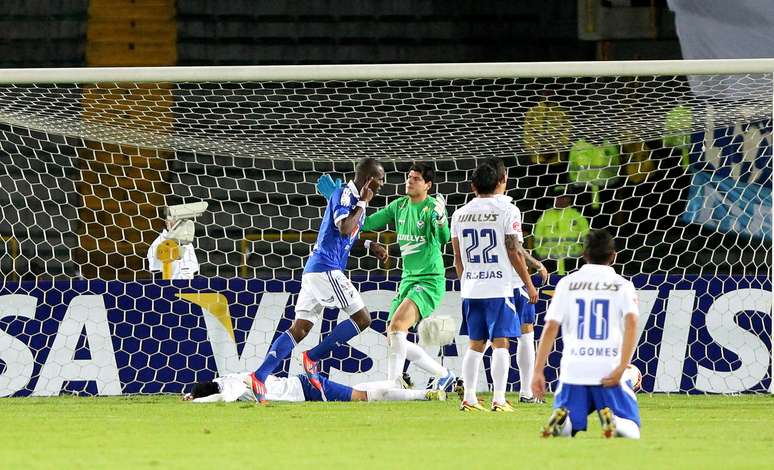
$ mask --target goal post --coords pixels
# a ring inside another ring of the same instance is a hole
[[[660,60],[638,61],[583,61],[561,62],[386,64],[326,65],[228,66],[142,67],[104,67],[44,69],[36,68],[4,69],[0,83],[9,84],[72,83],[147,83],[258,82],[342,80],[400,80],[423,79],[480,79],[503,78],[605,77],[717,75],[754,74],[772,74],[772,59],[754,59]]]
[[[578,240],[588,227],[609,229],[618,240],[617,270],[633,280],[639,292],[642,314],[635,363],[642,371],[645,391],[701,393],[772,392],[772,115],[774,59],[735,60],[524,63],[42,69],[0,70],[0,361],[0,396],[49,395],[65,392],[98,394],[179,392],[194,381],[255,368],[275,336],[289,325],[304,263],[312,248],[325,203],[314,187],[322,173],[347,180],[360,156],[374,156],[384,164],[388,182],[371,207],[379,208],[403,193],[403,181],[412,161],[432,161],[437,169],[433,190],[446,196],[450,213],[470,199],[469,178],[478,161],[491,156],[503,158],[509,170],[508,193],[523,212],[527,246],[553,270],[552,283],[542,289],[537,328],[557,279],[578,266]],[[374,318],[373,327],[323,361],[324,373],[344,383],[383,378],[386,369],[385,316],[399,281],[401,264],[392,226],[385,233],[363,235],[390,244],[391,263],[381,264],[355,247],[348,269]],[[165,225],[164,206],[206,200],[209,209],[195,220],[198,272],[193,279],[166,281],[149,271],[148,250]],[[460,318],[458,285],[450,268],[441,313]],[[467,339],[459,334],[454,343],[434,352],[458,370]],[[340,313],[331,310],[299,348],[316,343],[336,322]],[[296,373],[300,366],[291,360],[278,374]],[[409,370],[419,384],[429,379],[412,366]],[[512,370],[508,387],[518,391],[518,373]],[[549,379],[556,378],[558,355],[553,354]]]

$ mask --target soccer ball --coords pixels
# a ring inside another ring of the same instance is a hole
[[[622,380],[630,382],[631,387],[634,391],[638,391],[640,389],[642,380],[642,375],[639,369],[633,364],[629,364],[623,374]]]

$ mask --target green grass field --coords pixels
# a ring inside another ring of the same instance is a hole
[[[181,402],[177,397],[83,398],[76,397],[0,399],[0,468],[184,468],[190,470],[232,468],[485,468],[604,468],[621,469],[644,468],[774,468],[774,396],[729,396],[640,395],[643,425],[641,441],[602,440],[596,419],[590,420],[589,431],[573,439],[539,439],[538,432],[550,411],[549,405],[521,405],[513,414],[475,414],[458,412],[456,399],[445,402],[269,404],[261,407],[244,403],[201,405]]]

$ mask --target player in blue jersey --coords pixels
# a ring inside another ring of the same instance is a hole
[[[616,436],[636,439],[640,437],[640,419],[636,396],[631,383],[621,378],[630,362],[636,346],[636,334],[639,311],[637,294],[632,283],[616,273],[612,266],[616,255],[613,239],[605,230],[596,230],[587,235],[583,253],[587,264],[559,281],[545,317],[545,325],[538,348],[532,386],[535,397],[541,399],[545,391],[544,368],[560,328],[562,332],[563,347],[559,379],[553,405],[554,411],[543,431],[543,437],[558,436],[574,436],[577,432],[586,430],[588,414],[597,410],[602,427],[603,436],[608,438]]]
[[[365,217],[365,209],[375,194],[383,186],[385,175],[383,167],[376,159],[366,157],[357,163],[355,179],[334,192],[328,201],[314,249],[306,263],[302,277],[301,287],[295,307],[295,319],[290,327],[273,342],[261,366],[248,377],[249,385],[258,403],[265,402],[266,393],[265,380],[291,352],[298,342],[305,338],[316,322],[320,320],[324,308],[335,308],[350,314],[350,319],[337,325],[329,335],[314,348],[302,354],[303,366],[311,384],[325,397],[324,388],[320,379],[318,362],[339,344],[343,344],[369,326],[372,320],[360,295],[344,273],[352,246],[357,239]],[[383,261],[387,256],[386,247],[377,243],[370,243],[369,251]]]

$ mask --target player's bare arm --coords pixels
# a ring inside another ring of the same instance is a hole
[[[543,283],[545,284],[548,280],[548,272],[544,265],[540,261],[535,258],[522,246],[523,253],[527,264],[529,268],[536,270],[540,276]]]
[[[536,303],[538,298],[538,293],[531,280],[528,270],[524,254],[525,251],[515,234],[505,234],[505,244],[510,262],[525,285],[530,303]],[[455,254],[455,266],[456,264],[456,252]]]
[[[386,246],[380,243],[376,242],[365,243],[369,253],[377,258],[379,261],[384,262],[389,258],[388,250]]]
[[[546,365],[548,357],[552,349],[559,330],[560,324],[555,321],[548,321],[544,329],[541,337],[536,355],[536,359],[531,386],[533,394],[536,398],[542,400],[545,394],[546,384],[544,373],[544,369]]]
[[[636,345],[636,336],[638,317],[633,313],[627,313],[624,317],[624,329],[622,346],[620,360],[620,364],[607,377],[603,378],[601,382],[603,386],[610,387],[617,386],[620,382],[623,374],[630,363],[633,356]]]
[[[454,265],[456,273],[458,278],[461,279],[464,271],[463,264],[461,256],[460,247],[458,238],[452,238],[453,251],[454,255]]]

